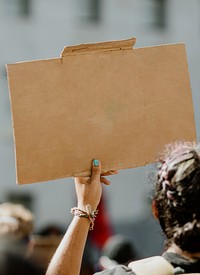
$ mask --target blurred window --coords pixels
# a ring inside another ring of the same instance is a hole
[[[162,28],[166,27],[166,0],[153,0],[155,3],[155,26],[158,27]]]
[[[12,15],[23,16],[29,16],[31,11],[30,8],[31,4],[31,0],[7,0],[5,1],[7,13]]]
[[[90,14],[88,19],[92,20],[93,21],[99,21],[100,17],[100,0],[89,0],[89,8]]]
[[[78,0],[77,3],[77,5],[79,12],[81,20],[89,21],[94,22],[98,22],[100,19],[100,0]]]
[[[31,0],[18,0],[19,4],[19,11],[21,15],[29,15],[30,13],[30,4]]]

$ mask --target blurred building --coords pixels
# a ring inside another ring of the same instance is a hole
[[[50,0],[0,0],[0,191],[0,201],[4,203],[5,200],[20,201],[28,206],[34,211],[36,218],[36,229],[51,222],[67,226],[71,219],[70,209],[75,203],[75,198],[72,179],[66,179],[45,183],[16,187],[14,149],[9,98],[5,68],[5,64],[21,61],[59,57],[61,50],[67,45],[112,40],[126,39],[135,36],[137,40],[135,47],[149,46],[159,44],[185,42],[187,50],[193,97],[198,139],[200,135],[199,127],[200,111],[199,105],[200,99],[199,87],[200,83],[200,56],[199,52],[200,46],[200,2],[196,0],[107,0],[62,0],[58,1]],[[114,225],[118,233],[125,233],[131,236],[142,257],[158,253],[162,250],[162,240],[159,228],[153,221],[150,214],[147,194],[151,187],[147,174],[149,167],[122,171],[111,179],[113,183],[107,190],[107,207]]]

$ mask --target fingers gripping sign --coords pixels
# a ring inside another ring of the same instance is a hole
[[[99,160],[95,159],[94,159],[92,163],[92,172],[90,180],[91,182],[95,181],[99,181],[100,180],[101,170],[101,164]]]
[[[109,185],[110,183],[110,181],[109,181],[104,177],[103,176],[111,175],[112,173],[113,172],[101,173],[101,165],[100,161],[95,159],[94,161],[93,159],[92,170],[91,181],[95,182],[96,180],[99,181],[99,176],[100,178],[100,182],[105,183],[103,184]]]
[[[84,210],[86,205],[90,203],[92,210],[96,210],[97,207],[100,201],[102,193],[102,187],[101,182],[107,185],[111,184],[109,183],[111,182],[104,177],[105,176],[113,175],[118,173],[119,172],[115,170],[104,172],[106,173],[102,173],[102,168],[100,160],[94,159],[92,162],[91,172],[91,176],[89,177],[76,177],[75,179],[75,183],[76,191],[78,202],[78,207],[79,207]]]
[[[100,161],[95,159],[96,160],[93,160],[92,174],[91,179],[92,180],[94,180],[96,176],[99,177],[99,172],[102,172],[102,170]],[[118,171],[116,170],[110,170],[106,172],[100,174],[100,182],[105,183],[103,184],[110,185],[108,184],[112,183],[103,176],[108,176],[118,174]]]
[[[96,160],[93,160],[92,165],[92,169],[91,176],[89,177],[79,177],[75,178],[75,184],[77,197],[78,203],[78,207],[84,210],[85,210],[86,205],[90,205],[92,209],[92,210],[96,210],[100,200],[102,192],[101,179],[100,181],[101,175],[101,165],[100,161]]]

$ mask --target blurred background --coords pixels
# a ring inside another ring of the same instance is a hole
[[[141,47],[162,44],[184,42],[186,46],[191,83],[198,140],[200,135],[199,127],[200,111],[199,105],[200,99],[200,1],[196,0],[88,0],[61,0],[57,1],[51,0],[0,0],[0,202],[10,201],[23,203],[33,211],[35,216],[35,233],[42,232],[47,226],[54,225],[65,230],[71,221],[70,209],[76,205],[73,179],[65,179],[36,184],[17,186],[16,183],[13,135],[9,97],[5,64],[24,61],[59,57],[64,46],[104,41],[125,39],[133,37],[137,38],[135,47]],[[104,213],[107,213],[107,220],[102,223],[101,234],[109,234],[106,226],[110,227],[112,232],[124,234],[131,239],[140,257],[155,255],[163,252],[163,239],[158,224],[153,219],[151,214],[150,197],[152,186],[151,171],[155,168],[150,165],[145,167],[120,171],[119,175],[111,176],[112,185],[104,189]]]

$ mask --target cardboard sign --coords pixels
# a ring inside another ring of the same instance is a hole
[[[93,158],[101,160],[104,172],[111,169],[124,169],[143,165],[155,161],[155,157],[165,144],[180,140],[194,141],[196,137],[192,100],[186,53],[184,44],[163,45],[154,47],[134,48],[135,38],[126,40],[66,47],[59,58],[11,64],[7,66],[12,111],[16,156],[17,182],[21,184],[45,181],[67,177],[89,175]]]

